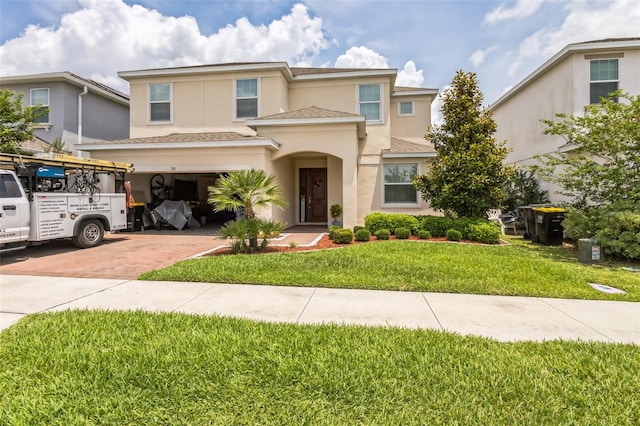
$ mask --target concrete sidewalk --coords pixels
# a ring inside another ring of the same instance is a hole
[[[156,312],[181,312],[195,314],[214,314],[268,321],[306,324],[333,323],[418,328],[453,331],[465,335],[485,336],[501,341],[540,341],[558,339],[629,343],[640,344],[640,303],[541,298],[339,289],[221,284],[51,277],[18,275],[1,275],[0,280],[0,329],[8,327],[27,314],[73,308],[84,309],[141,310]]]

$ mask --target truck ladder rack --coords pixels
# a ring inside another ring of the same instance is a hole
[[[69,155],[50,153],[40,154],[36,156],[29,156],[13,154],[0,153],[0,164],[5,165],[12,165],[14,168],[19,167],[24,167],[28,165],[38,165],[63,167],[66,169],[89,169],[96,172],[125,174],[133,171],[133,164],[88,158],[81,158]]]

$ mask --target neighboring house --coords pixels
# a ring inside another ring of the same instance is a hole
[[[579,115],[583,114],[586,105],[599,103],[599,99],[615,90],[620,89],[632,95],[640,95],[640,38],[626,38],[624,39],[611,39],[571,44],[567,46],[506,93],[489,107],[497,124],[496,141],[506,140],[511,151],[505,161],[510,164],[531,165],[536,163],[534,156],[546,154],[558,151],[571,155],[572,145],[560,136],[543,135],[546,126],[541,120],[554,120],[557,113]],[[558,188],[548,183],[542,182],[542,186],[547,189],[552,202],[562,201],[562,197],[554,193]]]
[[[191,201],[206,209],[207,188],[221,174],[229,171],[256,168],[274,174],[290,205],[283,210],[277,208],[261,211],[261,215],[293,224],[328,224],[331,204],[343,205],[342,222],[347,227],[362,224],[366,215],[375,211],[423,214],[432,212],[412,184],[413,175],[426,172],[427,160],[435,156],[434,148],[422,138],[430,124],[431,104],[437,94],[435,89],[395,87],[397,69],[377,69],[293,68],[284,62],[208,65],[120,72],[119,76],[130,82],[130,139],[96,142],[82,146],[96,158],[132,162],[136,171],[130,176],[134,194],[144,192],[145,202],[155,201],[151,181],[161,175],[160,182],[171,188],[171,198]]]
[[[5,77],[0,77],[0,88],[12,90],[23,95],[23,102],[25,106],[43,105],[49,111],[37,119],[34,136],[48,143],[58,138],[65,142],[67,149],[76,153],[82,150],[82,144],[107,139],[119,139],[129,137],[129,97],[107,86],[66,71],[61,72]]]

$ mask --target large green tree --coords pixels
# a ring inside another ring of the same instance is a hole
[[[482,107],[483,93],[479,90],[476,73],[458,71],[449,88],[443,92],[443,123],[432,127],[424,137],[434,145],[438,157],[430,164],[427,173],[416,177],[413,183],[421,192],[424,199],[430,202],[433,208],[458,217],[482,217],[490,209],[500,207],[505,199],[505,186],[512,173],[512,169],[502,164],[508,152],[503,143],[497,143],[493,135],[497,127],[491,113]]]
[[[0,152],[16,154],[23,154],[27,153],[19,147],[22,142],[30,140],[33,136],[33,123],[36,118],[48,111],[39,105],[23,107],[22,100],[24,95],[5,89],[0,89]]]
[[[283,225],[269,221],[262,221],[256,217],[256,208],[264,207],[271,205],[283,208],[287,205],[280,187],[274,183],[274,175],[268,175],[262,170],[248,170],[234,171],[222,176],[217,180],[215,185],[208,188],[209,192],[208,202],[212,205],[215,212],[230,211],[236,212],[241,208],[244,218],[238,223],[225,225],[221,231],[224,236],[237,237],[243,240],[248,238],[252,251],[258,248],[257,242],[259,233],[269,234],[273,230],[281,229]]]
[[[640,96],[634,96],[618,91],[607,98],[602,98],[599,105],[588,105],[582,115],[571,115],[557,114],[555,121],[543,120],[547,127],[544,134],[559,135],[574,149],[568,153],[554,153],[538,157],[542,165],[534,169],[545,180],[559,185],[561,194],[571,197],[574,206],[624,204],[640,207]]]

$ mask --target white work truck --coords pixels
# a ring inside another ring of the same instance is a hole
[[[0,169],[0,252],[20,249],[54,239],[71,238],[76,247],[85,248],[93,247],[102,243],[105,230],[112,231],[127,229],[127,195],[123,193],[101,193],[98,176],[102,177],[131,170],[131,165],[66,156],[54,155],[49,158],[26,157],[0,154],[0,163],[5,167]]]

